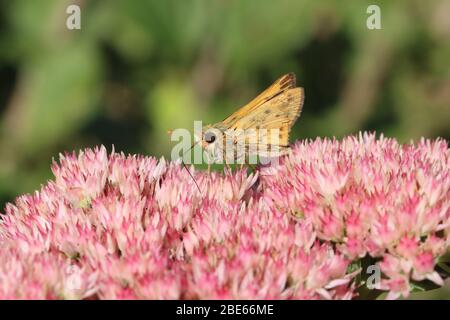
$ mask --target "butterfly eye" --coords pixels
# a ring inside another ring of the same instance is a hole
[[[214,133],[210,132],[206,132],[204,136],[204,140],[208,143],[213,143],[216,139],[216,137]]]

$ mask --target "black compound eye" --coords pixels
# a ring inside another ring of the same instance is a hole
[[[216,137],[214,133],[210,132],[206,132],[204,136],[204,140],[208,143],[213,143],[216,139]]]

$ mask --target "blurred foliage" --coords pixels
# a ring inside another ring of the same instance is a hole
[[[51,177],[50,162],[61,152],[102,144],[126,152],[169,156],[172,144],[166,130],[183,127],[193,130],[193,120],[200,119],[207,123],[219,121],[252,98],[285,72],[293,71],[306,92],[304,111],[293,131],[292,140],[320,136],[342,136],[362,130],[375,130],[404,141],[421,137],[450,137],[450,1],[345,1],[328,1],[190,0],[186,1],[164,0],[111,0],[107,1],[16,0],[0,2],[0,207],[21,193],[32,191]],[[66,8],[70,3],[81,6],[81,30],[66,30]],[[381,6],[382,30],[368,30],[366,24],[368,4]]]

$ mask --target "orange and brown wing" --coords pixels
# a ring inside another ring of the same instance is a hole
[[[289,89],[295,88],[296,84],[296,78],[294,73],[288,73],[280,78],[264,91],[249,103],[235,112],[220,123],[229,128],[235,128],[242,119],[246,117],[268,101],[279,95]]]
[[[303,88],[294,88],[286,91],[269,101],[256,112],[254,116],[257,120],[256,125],[257,129],[268,129],[269,132],[272,129],[278,129],[278,136],[280,145],[284,146],[288,146],[289,142],[289,135],[292,127],[300,115],[302,109],[304,98],[304,93]]]
[[[254,129],[257,133],[259,143],[265,144],[269,145],[271,149],[282,148],[287,148],[289,144],[289,135],[292,127],[300,115],[303,103],[304,96],[302,88],[293,88],[287,90],[266,102],[243,119],[236,124],[236,127],[243,130]]]

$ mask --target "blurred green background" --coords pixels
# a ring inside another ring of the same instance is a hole
[[[404,141],[421,137],[450,136],[450,1],[394,1],[378,2],[382,16],[382,30],[370,30],[366,28],[367,6],[374,2],[354,1],[341,4],[337,1],[202,1],[99,1],[15,0],[1,3],[0,46],[0,179],[0,196],[3,201],[23,192],[33,190],[49,177],[49,165],[52,157],[63,151],[101,144],[128,152],[168,156],[171,146],[166,130],[185,126],[192,130],[192,120],[201,118],[205,123],[218,121],[248,101],[282,74],[291,71],[297,72],[299,84],[306,89],[306,101],[303,114],[293,133],[293,138],[324,136],[341,136],[362,130],[376,130]],[[66,30],[66,9],[69,4],[78,4],[81,8],[81,30]]]
[[[345,1],[259,1],[205,0],[177,1],[111,0],[107,1],[15,0],[0,2],[0,207],[20,193],[33,191],[51,177],[50,162],[60,152],[103,144],[126,152],[169,156],[172,145],[166,130],[182,127],[192,130],[195,119],[208,123],[219,121],[252,98],[281,75],[290,71],[297,73],[298,83],[305,88],[306,99],[303,113],[293,132],[292,139],[321,136],[342,136],[362,130],[375,130],[405,141],[422,137],[450,137],[450,1]],[[381,7],[382,30],[369,30],[366,26],[367,6],[375,3]],[[68,4],[78,4],[81,8],[81,30],[67,30]]]
[[[419,1],[330,1],[190,0],[186,1],[150,0],[69,1],[53,0],[15,0],[0,2],[0,210],[17,195],[34,190],[51,178],[50,163],[59,153],[102,144],[124,152],[169,156],[172,145],[166,130],[183,127],[193,130],[193,120],[202,120],[206,123],[217,122],[248,101],[284,73],[292,71],[297,74],[298,83],[305,88],[306,98],[303,113],[293,131],[292,139],[322,136],[342,136],[364,130],[375,130],[404,142],[424,136],[450,138],[450,0]],[[81,6],[81,30],[66,30],[66,8],[70,3]],[[382,30],[369,30],[366,26],[368,4],[380,5]]]

